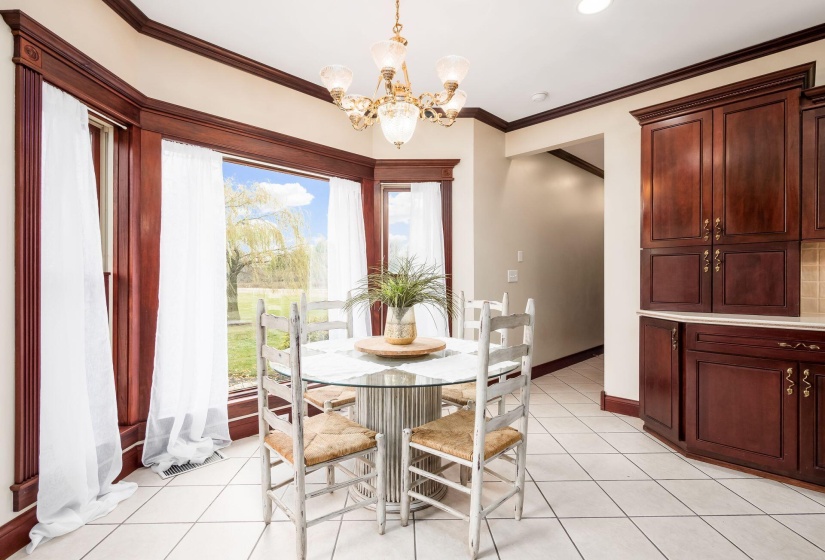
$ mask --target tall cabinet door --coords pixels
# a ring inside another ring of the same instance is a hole
[[[713,217],[714,243],[725,244],[799,240],[800,236],[800,191],[799,187],[800,139],[799,90],[792,90],[725,105],[714,109],[713,172]]]
[[[800,469],[807,480],[820,484],[825,484],[825,366],[801,364],[800,393]]]
[[[680,404],[679,323],[652,318],[642,317],[640,321],[640,416],[647,427],[674,441],[680,440],[681,411]]]
[[[791,316],[799,316],[800,264],[800,242],[713,245],[713,313]]]
[[[712,279],[711,264],[712,246],[706,245],[686,247],[651,249],[642,249],[641,254],[641,309],[701,312],[711,312],[711,283]]]
[[[642,131],[642,232],[641,247],[646,248],[667,247],[710,244],[712,209],[712,143],[713,137],[712,112],[708,110],[689,115],[676,117],[643,126]]]
[[[799,382],[797,363],[775,360],[690,351],[686,353],[685,378],[685,437],[688,451],[717,457],[757,468],[766,468],[774,472],[791,473],[797,470],[798,404]]]
[[[802,196],[804,201],[802,215],[802,238],[807,239],[820,239],[825,238],[825,107],[810,110],[803,112],[802,183]]]

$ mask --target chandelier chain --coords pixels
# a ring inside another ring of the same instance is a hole
[[[400,0],[396,0],[395,4],[396,4],[395,24],[393,28],[393,32],[397,35],[399,35],[404,26],[400,24]]]

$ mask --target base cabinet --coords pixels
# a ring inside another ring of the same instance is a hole
[[[687,450],[691,452],[725,458],[741,464],[783,473],[792,473],[798,469],[797,455],[799,402],[796,388],[798,371],[796,362],[697,352],[687,352],[686,358],[685,431]]]
[[[825,365],[807,364],[801,364],[800,397],[800,462],[801,470],[805,479],[816,483],[825,485]]]
[[[676,440],[680,439],[681,414],[680,397],[679,323],[649,318],[642,318],[640,326],[640,417],[648,426],[653,427],[656,432]]]

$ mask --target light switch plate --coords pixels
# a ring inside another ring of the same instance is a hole
[[[518,282],[518,270],[508,270],[507,275],[507,279],[508,283],[513,283]]]
[[[517,253],[517,261],[519,262],[523,262],[524,256],[524,252],[520,250]]]

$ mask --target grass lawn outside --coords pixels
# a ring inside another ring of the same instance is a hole
[[[238,296],[238,304],[241,320],[247,324],[228,325],[229,388],[233,390],[254,386],[256,377],[256,339],[254,321],[258,299],[264,298],[267,313],[282,316],[288,316],[291,302],[300,302],[301,290],[273,290],[262,288],[240,288]],[[269,345],[281,349],[288,347],[288,337],[286,333],[269,331],[267,336]],[[309,319],[311,321],[326,321],[326,312],[313,312]]]

